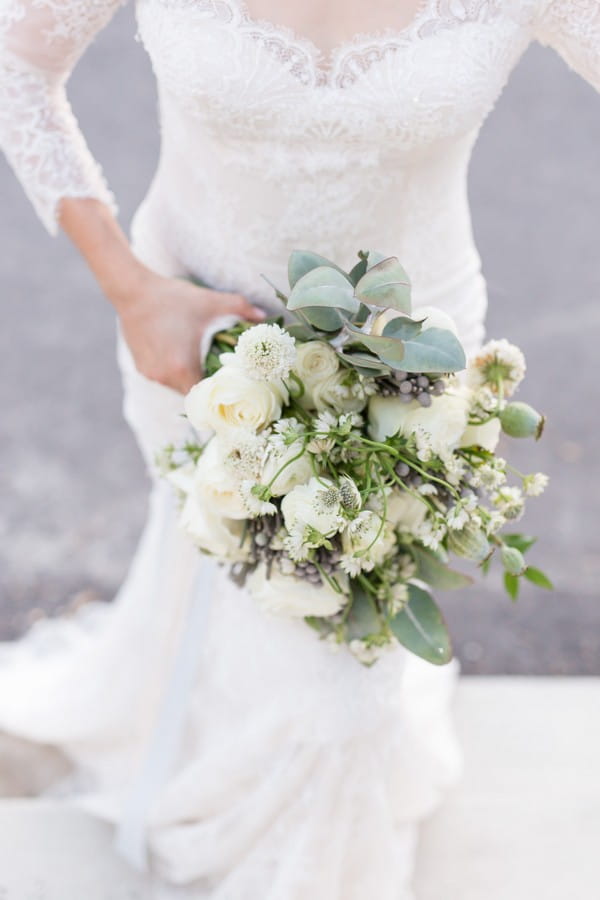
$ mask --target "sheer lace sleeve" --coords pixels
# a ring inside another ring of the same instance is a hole
[[[86,196],[101,199],[116,212],[116,203],[107,186],[101,170],[89,151],[67,99],[65,85],[76,62],[95,35],[107,22],[124,0],[3,0],[0,4],[0,144],[42,221],[51,234],[57,233],[57,204],[62,196]]]
[[[536,35],[541,44],[554,47],[570,66],[600,91],[600,0],[543,0],[542,9],[538,17]]]

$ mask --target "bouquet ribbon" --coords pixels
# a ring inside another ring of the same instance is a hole
[[[190,594],[188,610],[183,623],[179,647],[175,655],[173,666],[153,734],[140,770],[125,803],[115,840],[115,847],[119,855],[140,872],[148,872],[147,824],[153,802],[173,771],[181,743],[189,697],[193,687],[199,659],[199,649],[209,604],[210,582],[214,563],[201,557]]]

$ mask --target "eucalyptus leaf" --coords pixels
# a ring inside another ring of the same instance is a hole
[[[335,332],[340,330],[346,321],[346,318],[340,310],[333,307],[320,307],[316,306],[302,309],[303,317],[316,329],[326,332]]]
[[[397,338],[369,335],[364,332],[350,323],[346,323],[346,330],[354,337],[354,342],[359,343],[377,355],[381,361],[393,368],[398,368],[401,364],[404,369],[403,361],[405,343]]]
[[[357,264],[352,268],[349,274],[349,277],[353,285],[355,286],[366,272],[367,270],[367,258],[361,258]]]
[[[293,288],[300,279],[310,271],[318,267],[326,267],[334,269],[343,274],[347,280],[348,276],[336,264],[314,252],[306,250],[294,250],[290,255],[288,262],[288,276],[290,288]]]
[[[308,341],[316,339],[318,337],[317,332],[308,324],[299,323],[293,323],[286,325],[286,330],[291,336],[300,341]]]
[[[405,342],[404,347],[405,353],[402,366],[404,370],[410,372],[445,373],[458,372],[466,367],[466,357],[462,345],[456,336],[448,330],[437,328],[429,328],[414,338]]]
[[[376,250],[366,251],[367,261],[367,268],[370,269],[381,262],[387,259],[391,258],[389,254],[385,254],[380,252]]]
[[[400,643],[407,649],[428,662],[438,665],[447,664],[452,658],[452,649],[450,637],[442,615],[436,603],[428,592],[412,584],[408,586],[409,601],[406,607],[390,621],[390,628]]]
[[[340,353],[341,358],[352,365],[359,365],[365,368],[387,373],[390,373],[390,368],[382,364],[381,360],[375,356],[365,353],[355,352]]]
[[[406,316],[402,315],[394,318],[387,322],[382,331],[382,336],[387,337],[393,337],[405,341],[413,339],[422,332],[422,325],[424,320],[416,321]]]
[[[349,639],[361,639],[379,633],[381,629],[381,622],[373,599],[357,580],[351,580],[352,598],[352,607],[347,619],[347,632]]]
[[[360,303],[354,296],[352,285],[344,274],[337,270],[326,266],[320,266],[309,271],[297,281],[289,296],[287,305],[289,310],[304,309],[308,307],[319,307],[341,309],[352,315],[357,313],[360,307]]]
[[[433,588],[443,590],[452,590],[464,588],[474,583],[474,579],[451,568],[443,562],[432,552],[413,544],[410,549],[417,566],[417,578]]]
[[[369,268],[365,274],[358,282],[355,289],[356,296],[366,304],[383,308],[392,308],[408,314],[411,312],[411,285],[408,275],[396,257],[388,257]]]

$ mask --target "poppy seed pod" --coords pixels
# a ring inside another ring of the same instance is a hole
[[[507,405],[502,411],[500,415],[500,419],[503,431],[511,437],[520,438],[534,437],[538,440],[542,435],[545,423],[545,418],[532,407],[525,403],[521,402],[514,402]]]

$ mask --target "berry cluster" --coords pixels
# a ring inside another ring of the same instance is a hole
[[[442,395],[446,387],[444,380],[436,376],[429,376],[425,374],[409,373],[402,371],[395,371],[384,378],[378,379],[378,393],[386,397],[397,396],[404,404],[416,399],[422,407],[429,407],[432,402],[432,397]]]

